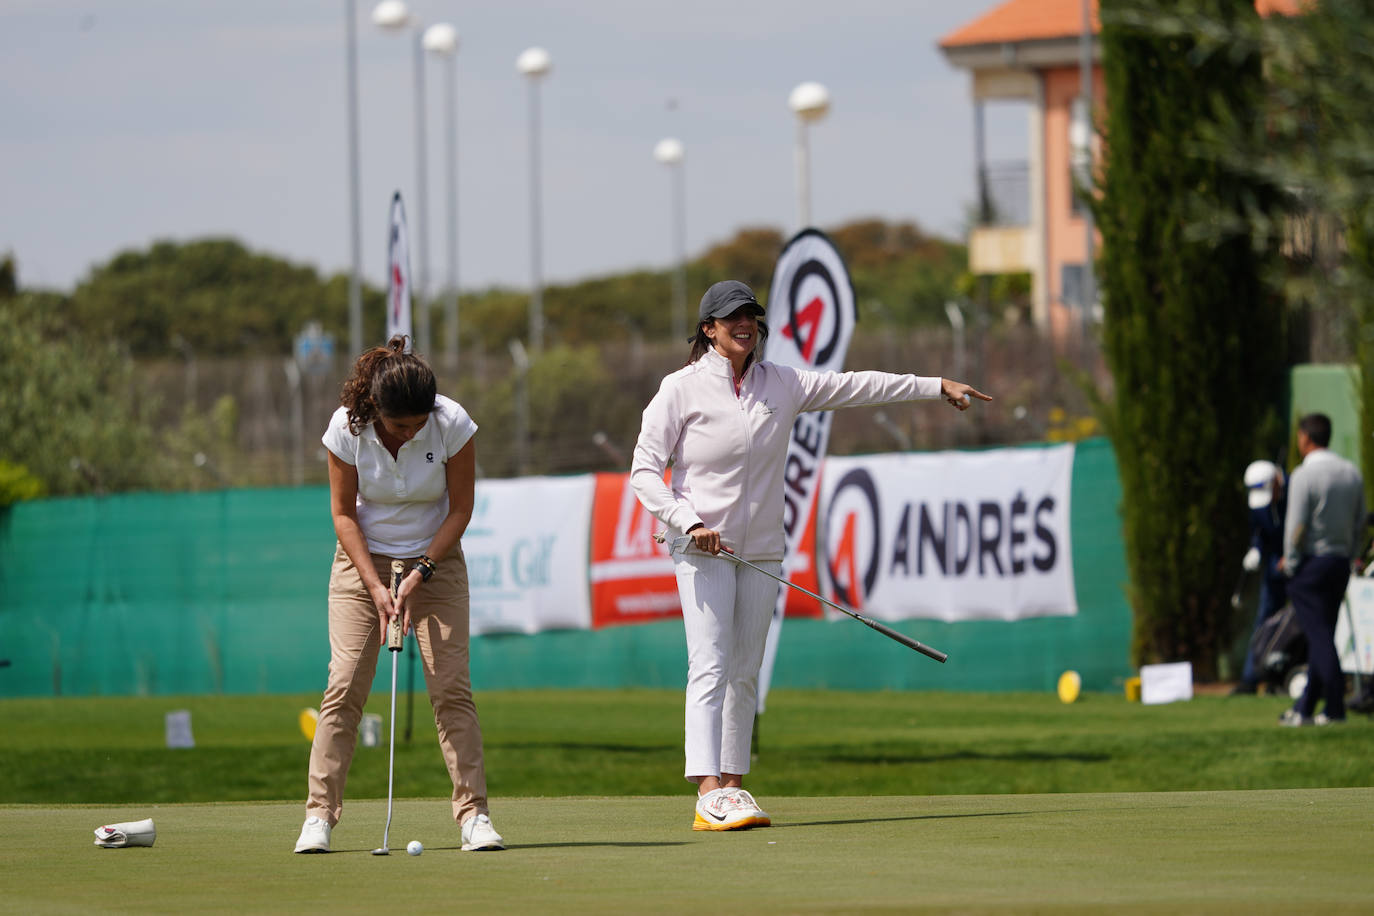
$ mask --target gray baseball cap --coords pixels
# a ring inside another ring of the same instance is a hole
[[[735,280],[725,280],[713,284],[704,294],[700,304],[698,326],[709,319],[728,316],[742,307],[751,306],[759,317],[765,315],[765,310],[758,302],[753,292],[745,283]]]

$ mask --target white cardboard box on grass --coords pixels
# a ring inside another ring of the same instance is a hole
[[[165,713],[165,731],[166,747],[171,748],[194,748],[191,720],[191,712],[187,710],[176,710]]]
[[[1191,700],[1192,696],[1192,670],[1190,661],[1175,663],[1148,665],[1142,666],[1140,670],[1141,684],[1141,702],[1146,705],[1161,704],[1184,700]]]

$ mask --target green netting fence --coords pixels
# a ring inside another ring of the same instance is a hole
[[[142,493],[29,502],[0,511],[0,663],[0,696],[298,693],[323,689],[327,671],[326,589],[334,543],[326,488],[311,487],[191,493]],[[1077,446],[1071,494],[1073,557],[1079,612],[1076,617],[952,623],[912,620],[895,626],[951,654],[947,665],[935,664],[851,621],[789,620],[783,630],[773,686],[868,689],[1049,690],[1066,668],[1079,671],[1087,690],[1115,690],[1129,673],[1130,612],[1125,597],[1126,572],[1118,510],[1121,491],[1109,442],[1095,438]],[[681,686],[685,683],[685,650],[679,622],[601,629],[474,637],[471,663],[475,688]],[[389,689],[389,665],[379,665],[378,686]]]

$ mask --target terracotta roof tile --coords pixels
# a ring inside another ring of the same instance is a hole
[[[1006,0],[980,17],[948,34],[938,43],[944,48],[1077,37],[1082,31],[1082,0]],[[1256,7],[1261,15],[1294,15],[1313,0],[1256,0]],[[1092,29],[1095,34],[1099,29],[1097,0],[1092,1]]]
[[[941,47],[955,47],[1071,37],[1080,35],[1082,19],[1082,0],[1007,0],[977,19],[947,35],[939,43]],[[1098,30],[1097,3],[1093,1],[1093,32]]]

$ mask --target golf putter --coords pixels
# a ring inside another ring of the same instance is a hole
[[[940,663],[946,663],[948,654],[926,645],[858,612],[839,604],[770,572],[726,550],[721,550],[720,555],[740,565],[747,566],[860,622],[883,635]],[[674,539],[669,545],[670,554],[684,551],[691,542],[691,535],[684,535]],[[651,535],[659,543],[666,543],[666,533],[661,532]]]
[[[387,647],[391,655],[392,666],[389,726],[390,730],[388,777],[387,814],[382,847],[372,850],[374,856],[389,856],[389,829],[392,818],[393,804],[396,696],[397,684],[397,657],[403,646],[404,634],[401,615],[397,614],[390,621],[387,628]],[[393,560],[391,566],[391,592],[393,599],[397,597],[400,585],[405,573],[404,563],[399,560]]]

